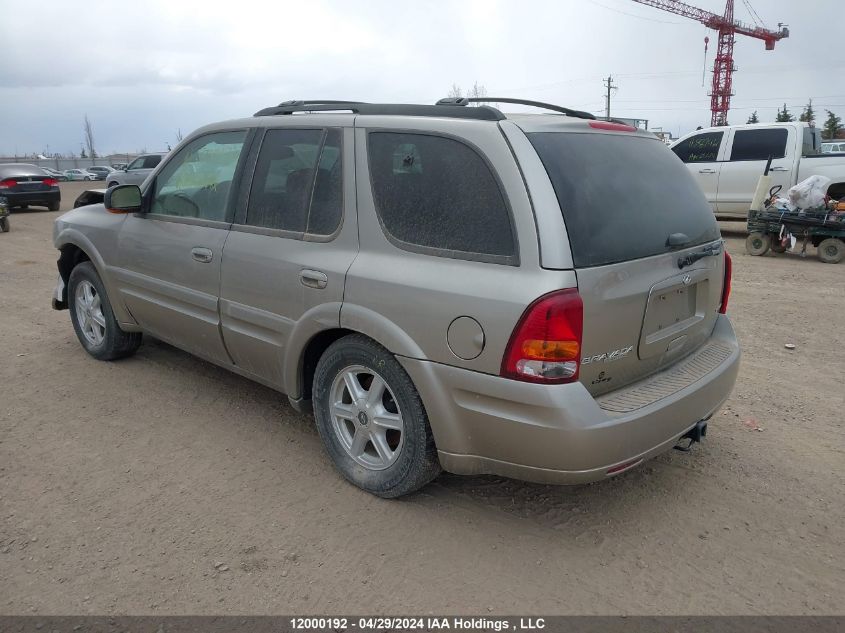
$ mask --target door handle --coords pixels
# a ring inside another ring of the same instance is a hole
[[[787,168],[783,167],[771,167],[770,170],[771,171],[783,172],[788,171]]]
[[[698,171],[700,172],[698,173],[705,174],[715,174],[716,172],[715,170],[711,169],[703,169]]]
[[[300,273],[300,279],[302,284],[308,287],[322,289],[327,286],[328,278],[326,274],[319,271],[308,269],[303,269]]]
[[[207,248],[201,247],[194,247],[191,251],[192,258],[196,261],[202,263],[210,263],[213,258],[213,254],[211,250]]]

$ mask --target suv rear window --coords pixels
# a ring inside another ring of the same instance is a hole
[[[683,232],[690,238],[690,246],[717,240],[720,235],[713,212],[689,171],[679,159],[657,139],[612,134],[543,132],[527,134],[549,175],[562,210],[576,267],[590,267],[652,256],[672,250],[667,246],[668,235]]]
[[[498,183],[484,159],[472,148],[460,141],[440,136],[413,133],[371,132],[369,136],[369,156],[373,195],[379,218],[386,233],[397,246],[408,250],[461,259],[475,259],[514,265],[516,252],[510,214]]]

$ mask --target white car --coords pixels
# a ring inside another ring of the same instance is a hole
[[[821,151],[823,154],[838,153],[845,153],[845,141],[838,143],[828,142],[822,143],[821,147]]]
[[[782,185],[782,196],[792,186],[812,175],[826,176],[832,179],[827,192],[833,199],[845,198],[845,156],[836,154],[823,154],[819,128],[800,122],[752,124],[717,127],[698,130],[680,139],[670,147],[687,166],[703,191],[717,217],[746,219],[759,177],[763,174],[768,158],[772,158],[770,174],[773,186]]]
[[[63,172],[69,181],[96,181],[98,176],[84,169],[70,169]]]

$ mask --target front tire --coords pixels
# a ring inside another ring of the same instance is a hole
[[[317,427],[324,445],[337,470],[350,482],[375,495],[386,498],[395,498],[418,490],[437,476],[440,470],[435,444],[423,403],[409,376],[391,353],[367,337],[355,334],[344,337],[329,346],[317,364],[313,384],[312,396]]]
[[[838,238],[828,238],[819,243],[817,249],[817,253],[819,260],[825,263],[834,264],[841,262],[845,256],[845,242]]]
[[[136,352],[141,343],[142,333],[122,331],[116,320],[103,284],[93,265],[89,262],[84,262],[73,268],[68,281],[68,299],[70,315],[75,332],[84,349],[93,357],[99,360],[114,360],[130,356]]]

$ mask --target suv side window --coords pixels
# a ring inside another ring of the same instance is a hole
[[[144,161],[145,157],[139,157],[132,161],[126,168],[128,170],[134,170],[143,168]]]
[[[782,159],[785,155],[788,136],[788,130],[784,128],[735,130],[730,161],[758,160],[767,160],[769,156]]]
[[[723,132],[707,132],[690,137],[672,148],[676,155],[685,163],[712,162],[716,162],[723,136]]]
[[[158,155],[152,155],[144,157],[143,168],[148,169],[152,169],[158,166],[161,161],[162,156]]]
[[[266,132],[257,160],[247,208],[246,224],[259,227],[319,235],[331,235],[339,226],[342,215],[342,185],[341,130],[334,128],[328,130],[318,129],[271,129]]]
[[[498,181],[485,161],[476,151],[464,143],[450,138],[425,134],[376,131],[368,134],[369,164],[374,201],[381,224],[388,237],[400,248],[462,259],[480,259],[516,264],[516,248],[510,213]]]
[[[247,132],[243,130],[209,134],[195,139],[183,148],[164,167],[154,181],[150,211],[155,214],[218,221],[231,221],[229,195],[232,182]]]

